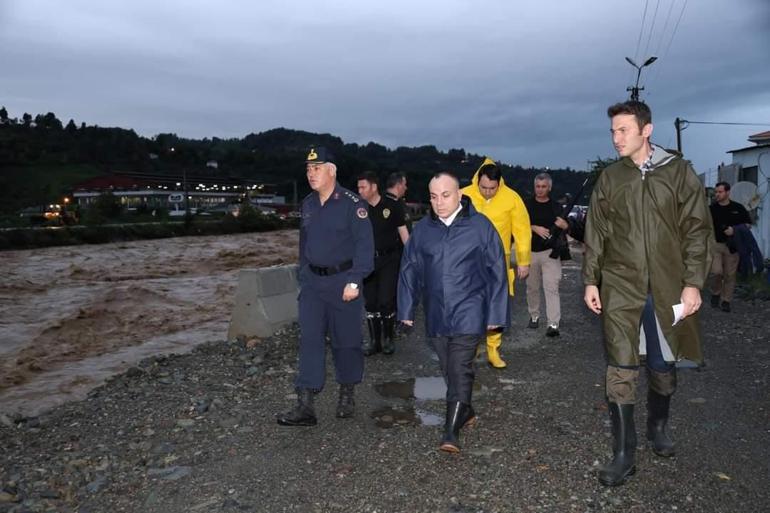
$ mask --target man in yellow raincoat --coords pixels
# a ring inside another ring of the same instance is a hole
[[[462,193],[470,198],[475,209],[489,219],[493,224],[501,238],[504,247],[510,296],[514,295],[514,283],[516,275],[511,266],[511,257],[512,237],[515,241],[517,272],[520,280],[528,276],[531,254],[531,240],[530,219],[525,205],[520,196],[512,189],[505,185],[500,169],[494,161],[487,157],[476,172],[470,185],[462,189]],[[498,369],[506,368],[506,364],[500,356],[499,349],[502,339],[502,331],[492,331],[487,333],[487,352],[489,364]]]

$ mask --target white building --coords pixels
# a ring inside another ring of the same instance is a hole
[[[750,182],[756,184],[759,203],[757,209],[757,221],[752,230],[763,256],[767,258],[770,254],[770,131],[752,135],[748,139],[753,145],[738,149],[728,151],[732,156],[732,165],[724,167],[725,173],[720,169],[719,177],[720,181],[725,181],[732,184],[739,181]]]

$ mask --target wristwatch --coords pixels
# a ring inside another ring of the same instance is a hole
[[[359,289],[358,288],[358,284],[356,283],[348,283],[347,285],[351,288],[355,290]]]

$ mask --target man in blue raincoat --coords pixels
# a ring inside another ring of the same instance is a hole
[[[429,185],[432,212],[417,223],[405,247],[401,262],[398,290],[398,319],[408,326],[413,326],[416,305],[422,298],[428,341],[438,356],[441,369],[447,384],[447,404],[445,428],[440,450],[459,453],[459,430],[475,421],[471,400],[474,375],[473,362],[477,345],[485,338],[488,330],[501,330],[509,325],[509,303],[507,270],[502,242],[494,226],[484,215],[477,213],[469,199],[461,194],[457,178],[448,172],[441,172],[433,177]]]

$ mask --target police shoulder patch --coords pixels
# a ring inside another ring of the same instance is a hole
[[[356,210],[356,212],[357,216],[362,219],[364,219],[368,217],[368,212],[366,208],[360,207]]]

